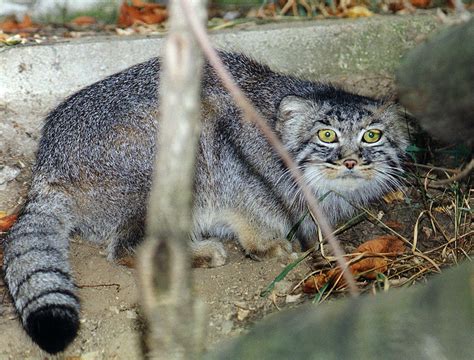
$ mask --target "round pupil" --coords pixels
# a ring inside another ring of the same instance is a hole
[[[328,131],[326,132],[325,133],[325,137],[329,138],[331,135],[332,134]]]
[[[371,138],[374,138],[375,137],[375,133],[373,132],[369,132],[368,136]]]

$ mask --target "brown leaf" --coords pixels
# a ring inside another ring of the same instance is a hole
[[[134,256],[126,256],[117,260],[117,264],[128,267],[129,268],[135,268],[136,266],[136,257]]]
[[[360,275],[360,276],[370,280],[375,280],[378,273],[385,273],[387,270],[387,260],[381,257],[371,257],[362,259],[354,264],[350,265],[351,272],[355,275]]]
[[[388,4],[388,8],[393,12],[397,12],[405,8],[405,7],[402,0],[398,0],[400,1],[390,1]]]
[[[431,4],[431,0],[410,0],[410,2],[414,7],[421,8],[426,8],[430,6]]]
[[[392,221],[388,220],[390,221],[385,221],[385,225],[389,227],[394,230],[402,230],[404,229],[404,225],[399,222],[395,221]]]
[[[132,5],[128,5],[126,2],[123,2],[120,8],[120,12],[118,21],[118,25],[123,27],[127,27],[131,26],[136,23],[157,24],[162,22],[167,19],[168,13],[164,5],[158,4],[150,4],[142,1],[136,0],[132,1]]]
[[[142,21],[147,24],[158,24],[166,20],[168,16],[167,10],[165,9],[156,9],[152,11],[154,12],[144,13],[141,17],[141,21]]]
[[[375,280],[378,273],[383,273],[387,271],[388,263],[386,257],[398,255],[404,253],[406,249],[402,240],[394,236],[388,235],[384,235],[362,243],[356,250],[355,253],[364,253],[376,255],[378,256],[365,257],[353,264],[349,268],[350,272],[355,276],[359,276],[371,280]],[[343,276],[341,276],[341,269],[337,267],[325,272],[308,277],[303,283],[302,288],[303,292],[308,293],[315,293],[328,283],[336,286],[336,289],[346,288],[347,284]]]
[[[124,2],[122,4],[120,8],[118,21],[118,25],[123,27],[127,27],[132,26],[135,21],[140,18],[140,10],[134,7],[129,5]]]
[[[88,16],[79,16],[70,21],[72,24],[80,26],[91,25],[96,24],[97,22],[97,21],[94,17]]]
[[[402,254],[404,253],[406,249],[403,241],[396,237],[391,235],[384,235],[365,242],[357,248],[356,252],[362,253],[383,254],[386,256],[392,256]],[[388,263],[385,257],[377,256],[363,258],[350,266],[351,272],[355,275],[359,275],[367,279],[374,280],[378,273],[386,273]]]
[[[339,267],[331,269],[329,269],[326,273],[322,273],[310,276],[303,283],[302,290],[306,293],[315,293],[317,292],[328,283],[331,285],[336,285],[336,289],[340,289],[346,286],[346,283],[344,279],[341,275],[341,271]]]
[[[153,9],[161,8],[162,10],[164,7],[164,5],[160,4],[153,3],[149,3],[139,0],[133,0],[131,1],[133,6],[138,8]]]
[[[17,217],[19,217],[15,214],[11,214],[13,215],[8,215],[1,217],[0,218],[0,232],[7,232],[13,225],[17,220]]]
[[[386,253],[393,253],[393,255],[396,255],[404,253],[406,249],[405,248],[404,242],[397,237],[392,235],[383,235],[376,238],[367,241],[360,245],[356,250],[356,252]]]
[[[329,280],[326,274],[322,273],[320,274],[313,275],[307,278],[303,283],[302,290],[306,293],[315,293],[319,291],[328,281]]]
[[[398,190],[399,191],[391,192],[389,193],[384,196],[383,197],[384,201],[388,204],[395,202],[403,201],[404,199],[404,195],[402,191]]]
[[[28,30],[32,31],[36,29],[37,29],[37,25],[33,23],[30,16],[26,15],[24,15],[22,22],[18,22],[15,16],[11,16],[6,18],[3,22],[0,23],[0,30],[11,33],[13,32],[17,32],[23,30]]]

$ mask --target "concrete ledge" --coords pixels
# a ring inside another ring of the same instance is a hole
[[[404,53],[439,27],[435,17],[429,14],[413,16],[378,16],[356,20],[336,20],[295,22],[254,27],[243,30],[231,30],[212,33],[212,40],[217,47],[244,52],[269,65],[276,70],[314,80],[333,81],[344,85],[357,92],[372,95],[384,95],[392,89],[393,73]],[[48,45],[19,46],[0,49],[0,159],[0,166],[19,162],[31,163],[42,124],[42,120],[48,111],[73,92],[108,75],[157,55],[163,43],[163,37],[117,37],[80,39]]]

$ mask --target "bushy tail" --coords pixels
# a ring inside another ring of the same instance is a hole
[[[5,279],[24,328],[31,337],[41,348],[50,353],[56,353],[63,350],[75,337],[79,327],[79,302],[71,275],[70,266],[68,261],[69,233],[72,227],[69,201],[63,193],[50,193],[39,195],[30,199],[19,219],[5,239],[4,248],[4,269]]]

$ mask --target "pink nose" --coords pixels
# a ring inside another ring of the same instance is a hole
[[[346,167],[348,169],[352,169],[359,163],[355,160],[351,159],[348,159],[343,162],[343,163]]]

